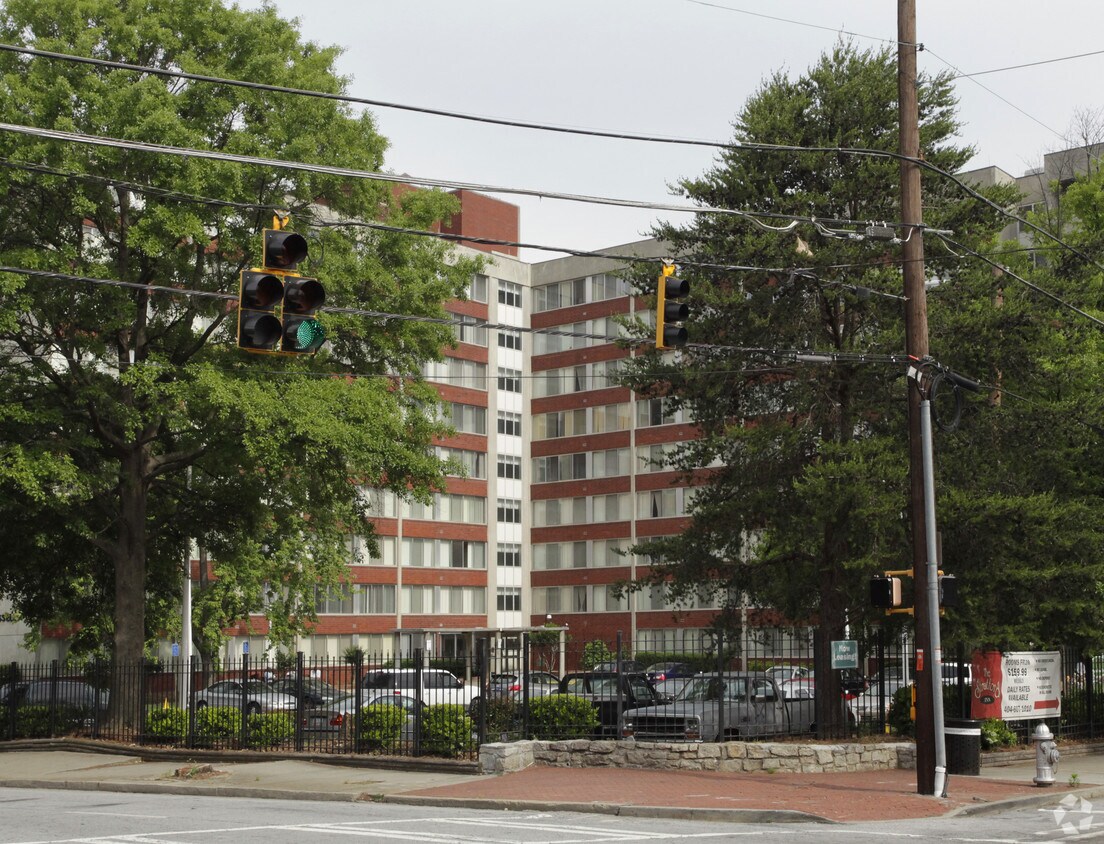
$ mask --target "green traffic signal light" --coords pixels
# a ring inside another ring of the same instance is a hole
[[[289,316],[285,317],[283,329],[283,340],[282,347],[285,352],[310,353],[318,351],[325,341],[325,333],[324,328],[318,320],[312,317]]]

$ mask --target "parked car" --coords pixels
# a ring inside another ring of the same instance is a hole
[[[694,678],[688,676],[669,679],[654,683],[655,688],[660,697],[667,701],[673,701]]]
[[[786,682],[798,680],[814,680],[814,671],[811,667],[802,665],[776,665],[766,669],[764,673],[775,681],[779,685]]]
[[[693,679],[674,702],[625,710],[621,722],[620,736],[641,741],[717,741],[748,737],[764,737],[809,732],[815,723],[814,701],[807,699],[785,700],[776,681],[767,675],[727,673],[720,675],[702,675]]]
[[[631,659],[623,659],[621,662],[621,669],[622,673],[645,673],[645,667],[641,662]],[[617,664],[616,660],[610,660],[595,665],[591,670],[595,672],[609,672],[616,673],[617,669]]]
[[[314,707],[327,705],[347,695],[348,692],[316,679],[303,679],[301,687],[304,705]],[[272,686],[276,691],[298,698],[300,686],[298,681],[294,678],[286,678],[273,682]]]
[[[586,698],[595,706],[599,717],[598,735],[616,736],[621,713],[628,709],[658,704],[664,701],[644,673],[618,673],[606,671],[568,673],[562,678],[558,693]]]
[[[83,681],[66,679],[52,680],[47,678],[27,681],[19,681],[0,686],[0,707],[9,706],[49,706],[55,703],[58,707],[89,712],[96,710],[106,711],[109,701],[109,690],[99,689]]]
[[[321,707],[313,708],[304,714],[303,729],[308,732],[339,732],[352,729],[356,710],[356,694],[348,694]],[[363,693],[361,701],[361,708],[383,705],[399,706],[407,712],[407,718],[400,740],[404,742],[413,741],[413,717],[421,706],[417,699],[408,695],[393,693],[383,693],[375,694]]]
[[[696,673],[694,669],[690,664],[683,662],[661,662],[652,664],[645,669],[646,674],[653,683],[657,683],[682,677],[689,677]]]
[[[479,689],[478,684],[467,685],[448,671],[440,669],[404,669],[387,668],[370,670],[363,679],[362,686],[373,693],[398,692],[416,698],[426,705],[454,704],[471,708],[473,698],[478,697]]]
[[[244,708],[246,712],[254,714],[265,712],[296,710],[298,705],[295,697],[278,691],[260,679],[248,679],[244,681],[233,679],[219,681],[196,693],[195,698],[195,705],[198,710],[208,706],[223,707]]]
[[[849,702],[850,712],[859,720],[882,720],[887,716],[895,693],[904,685],[903,680],[899,679],[888,679],[870,685],[867,690]]]
[[[489,686],[489,695],[493,698],[522,698],[522,689],[523,675],[515,673],[499,673],[491,675]],[[532,671],[529,675],[529,698],[541,697],[557,692],[559,687],[560,678],[548,672]]]

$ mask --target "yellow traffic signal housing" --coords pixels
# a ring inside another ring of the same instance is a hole
[[[675,268],[674,264],[665,264],[658,279],[656,314],[656,337],[655,344],[657,349],[666,349],[683,346],[688,342],[688,332],[683,323],[689,319],[689,308],[687,303],[676,300],[688,297],[690,290],[689,282],[674,276]]]

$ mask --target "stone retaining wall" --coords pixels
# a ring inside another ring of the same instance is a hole
[[[812,773],[874,770],[915,767],[915,745],[907,742],[823,744],[726,742],[722,743],[639,743],[631,741],[611,741],[574,740],[558,742],[533,741],[481,745],[479,762],[482,773],[502,773],[521,770],[535,764],[563,767],[610,767],[747,772],[755,771]]]

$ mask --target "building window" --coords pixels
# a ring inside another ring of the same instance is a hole
[[[520,587],[497,587],[497,609],[500,611],[521,611],[521,591]]]
[[[498,523],[517,524],[521,523],[521,501],[514,499],[499,499],[497,510],[497,519]]]
[[[497,562],[499,567],[521,567],[521,545],[514,543],[499,543],[497,553]]]
[[[521,436],[522,432],[522,418],[520,413],[505,411],[499,411],[498,416],[497,429],[499,434],[517,436]]]
[[[499,455],[497,459],[497,475],[499,478],[514,479],[521,479],[521,459],[519,456],[507,455]]]
[[[500,304],[519,308],[522,307],[522,288],[518,284],[500,280],[498,284],[498,300]]]
[[[487,434],[486,421],[487,408],[459,403],[452,403],[450,416],[452,424],[458,432],[480,434]]]
[[[498,380],[498,389],[502,391],[520,393],[521,391],[521,371],[507,368],[499,368]]]
[[[458,474],[455,469],[450,469],[450,475],[456,477],[466,477],[476,479],[486,479],[486,453],[462,449],[455,449],[444,447],[437,447],[436,451],[439,458],[458,463],[462,474]]]
[[[521,331],[500,328],[498,331],[498,345],[503,348],[518,350],[522,349]]]
[[[428,361],[422,365],[422,373],[427,380],[485,391],[487,387],[487,364],[447,356],[443,361]]]
[[[471,316],[461,315],[453,326],[455,338],[460,342],[487,347],[487,334],[488,330],[485,321]]]
[[[488,276],[480,274],[475,274],[470,282],[468,291],[470,300],[475,302],[486,303],[488,300]]]

